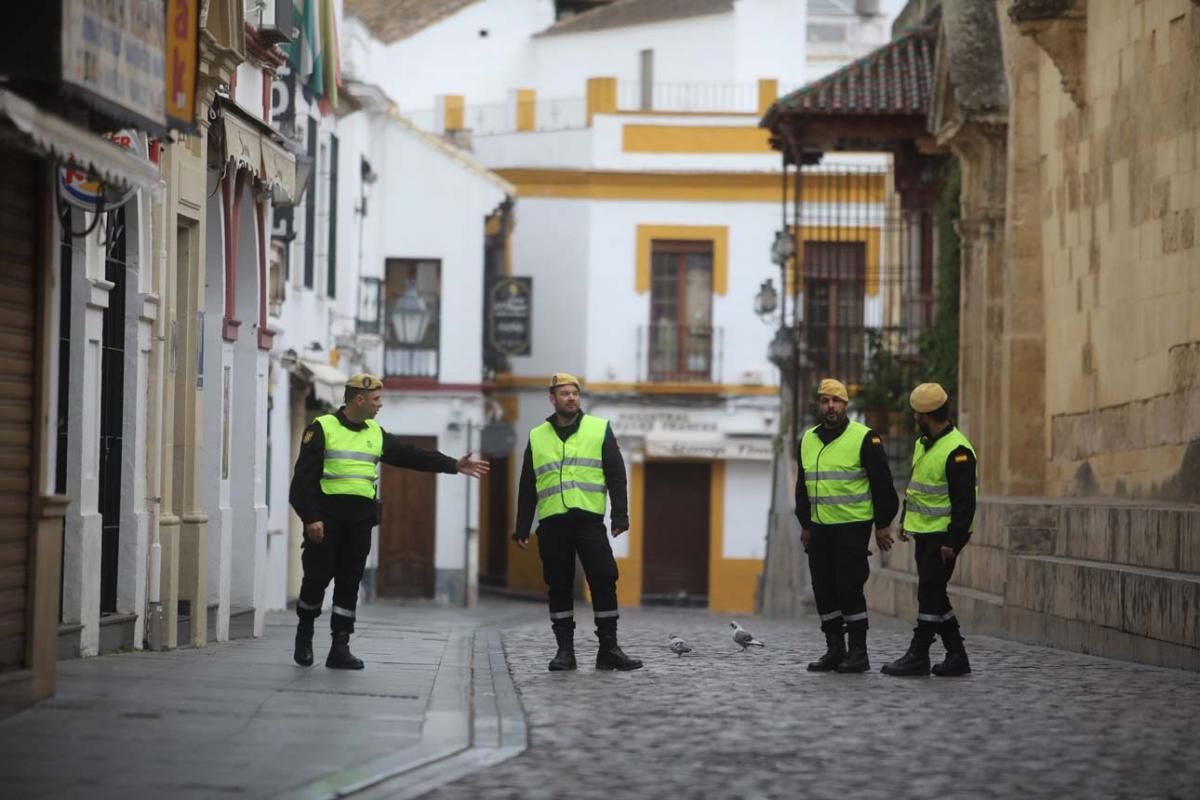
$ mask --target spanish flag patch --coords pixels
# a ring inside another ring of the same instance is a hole
[[[968,454],[960,454],[955,456],[954,461],[957,463],[966,463],[969,459]]]
[[[312,439],[314,435],[314,431],[309,430],[304,433],[302,440],[302,444],[308,444]]]

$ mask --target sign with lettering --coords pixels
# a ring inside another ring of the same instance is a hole
[[[767,437],[740,438],[711,435],[647,433],[644,443],[644,452],[647,457],[716,460],[747,460],[770,461],[774,454],[773,441]]]
[[[59,169],[59,184],[62,198],[71,204],[86,211],[96,211],[100,200],[104,199],[106,210],[121,206],[136,194],[136,188],[125,189],[118,194],[113,193],[113,188],[90,176],[86,171],[70,166],[64,166]],[[141,157],[146,157],[146,147],[140,134],[132,130],[123,130],[105,136],[116,145]]]
[[[62,81],[79,92],[82,97],[103,112],[109,107],[119,116],[128,116],[140,126],[157,134],[165,132],[167,108],[165,62],[166,27],[166,4],[161,0],[62,0],[61,45]]]
[[[526,356],[531,354],[532,277],[495,277],[489,282],[487,318],[487,343],[491,349],[508,356]]]
[[[170,127],[190,133],[196,130],[195,118],[198,77],[199,49],[199,19],[201,0],[167,0],[166,39],[167,86],[165,91],[166,117]]]

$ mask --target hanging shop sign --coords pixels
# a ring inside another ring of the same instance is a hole
[[[86,171],[69,164],[59,169],[59,187],[62,198],[72,205],[88,211],[96,211],[102,201],[105,208],[110,209],[123,205],[136,194],[137,186],[119,189],[96,179]],[[141,158],[148,158],[146,141],[139,132],[129,129],[104,136],[113,144]]]
[[[196,106],[198,79],[200,10],[201,0],[166,0],[166,89],[165,94],[166,120],[169,127],[191,133],[196,131]]]
[[[487,339],[489,347],[496,352],[509,356],[526,356],[531,354],[532,277],[492,277],[488,286]]]

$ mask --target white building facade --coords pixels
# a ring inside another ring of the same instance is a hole
[[[555,4],[478,0],[418,31],[392,27],[371,0],[350,0],[348,30],[374,30],[384,44],[363,57],[386,88],[402,98],[414,121],[472,150],[479,160],[515,186],[519,207],[509,241],[506,274],[532,278],[532,346],[528,355],[512,355],[495,374],[494,404],[517,431],[517,443],[507,457],[497,457],[482,493],[480,567],[483,582],[537,593],[543,588],[538,560],[509,543],[516,502],[516,486],[527,432],[551,412],[545,389],[552,371],[571,371],[584,379],[584,410],[610,419],[623,447],[630,487],[631,533],[615,540],[621,604],[684,603],[722,611],[752,610],[762,564],[780,411],[778,371],[766,360],[774,329],[755,314],[755,297],[764,279],[778,273],[768,256],[780,226],[781,166],[757,120],[779,93],[833,67],[830,45],[813,61],[806,54],[808,20],[844,30],[845,60],[890,38],[884,16],[856,13],[855,3],[705,0],[686,5],[641,0],[606,5],[555,21]]]

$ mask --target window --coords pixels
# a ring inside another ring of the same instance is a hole
[[[337,136],[331,136],[328,152],[328,180],[326,193],[328,198],[327,233],[326,240],[327,254],[327,271],[326,292],[329,298],[335,298],[337,291],[337,219],[339,142]]]
[[[649,375],[651,380],[711,380],[713,330],[711,324],[712,286],[712,246],[711,242],[653,241],[651,263],[650,322],[648,337]]]
[[[285,269],[287,244],[277,239],[272,239],[270,244],[269,265],[269,300],[268,309],[271,316],[278,317],[282,314],[282,306],[286,298],[286,280]]]
[[[435,260],[388,259],[386,263],[385,364],[385,375],[390,377],[437,379],[439,372],[440,308],[440,262]]]
[[[314,187],[310,186],[305,198],[304,258],[303,287],[312,289],[314,285],[315,274],[316,216],[316,201]],[[317,157],[317,124],[313,119],[307,119],[307,147],[309,157],[315,161]]]
[[[640,110],[651,110],[653,106],[654,72],[654,50],[649,49],[639,51],[639,85],[640,91],[639,104]]]
[[[850,384],[861,381],[864,361],[864,316],[866,245],[861,242],[840,242],[806,241],[803,252],[805,325],[808,331],[809,357],[814,370],[822,376],[837,376]]]

